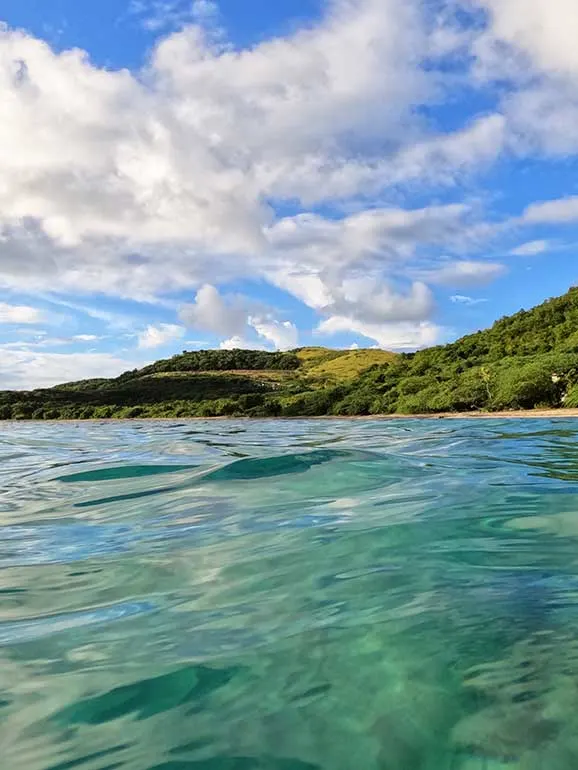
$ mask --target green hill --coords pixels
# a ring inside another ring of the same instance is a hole
[[[391,352],[375,349],[366,349],[346,351],[334,350],[323,348],[302,348],[294,351],[301,362],[301,370],[306,373],[309,378],[317,378],[335,383],[352,380],[373,366],[389,364],[397,357]]]
[[[486,410],[578,407],[578,288],[572,288],[567,294],[498,321],[492,328],[465,337],[454,343],[399,356],[382,350],[332,350],[324,348],[302,348],[286,353],[238,350],[185,352],[138,370],[129,371],[116,378],[87,380],[29,392],[0,392],[0,419],[50,419],[130,417],[288,416],[406,414]]]
[[[349,383],[376,364],[385,364],[395,359],[394,354],[376,350],[339,351],[322,348],[303,348],[286,353],[240,350],[225,351],[217,350],[185,352],[141,369],[129,371],[114,379],[95,379],[66,383],[53,388],[24,392],[0,392],[0,419],[66,419],[160,417],[258,416],[295,414],[301,397],[312,398],[315,393],[323,393],[324,408],[328,409],[325,396],[342,384]]]
[[[524,310],[498,321],[489,329],[465,337],[451,344],[427,349],[411,355],[400,355],[387,369],[373,370],[358,379],[340,410],[346,408],[352,413],[432,413],[446,411],[496,410],[569,407],[578,407],[578,288],[573,288],[563,296],[549,300],[528,311]]]

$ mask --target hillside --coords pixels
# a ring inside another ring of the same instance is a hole
[[[301,397],[310,398],[322,392],[325,409],[329,408],[324,395],[341,386],[348,386],[361,374],[376,365],[384,365],[395,359],[394,354],[378,350],[339,351],[322,348],[303,348],[286,353],[239,350],[226,351],[216,350],[186,352],[137,370],[128,371],[114,379],[96,379],[71,382],[51,388],[25,392],[0,391],[0,419],[64,419],[160,417],[202,417],[236,415],[256,416],[294,414]]]
[[[368,349],[344,351],[340,350],[331,350],[324,348],[302,348],[294,351],[301,363],[301,369],[308,377],[335,383],[351,381],[373,366],[390,364],[396,357],[394,353],[376,349]]]
[[[411,355],[401,355],[388,367],[373,370],[359,377],[346,399],[340,403],[339,410],[352,414],[375,413],[434,413],[438,412],[572,407],[578,407],[578,288],[573,288],[563,296],[551,299],[528,311],[524,310],[498,321],[489,329],[465,337],[453,343],[423,350]]]
[[[465,337],[454,343],[400,356],[381,350],[332,350],[324,348],[302,348],[286,353],[237,350],[187,352],[111,379],[86,380],[30,392],[0,392],[0,419],[50,419],[132,417],[289,416],[401,414],[568,407],[578,407],[578,288],[574,288],[564,295],[496,322],[492,328]]]

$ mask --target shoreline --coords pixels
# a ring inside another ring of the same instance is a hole
[[[210,417],[160,417],[138,418],[106,418],[39,420],[41,419],[11,420],[0,421],[0,425],[12,423],[22,424],[31,423],[37,424],[64,423],[95,424],[112,423],[182,422],[243,421],[258,422],[312,420],[323,421],[333,420],[342,421],[437,420],[484,419],[490,420],[505,419],[553,419],[578,418],[578,408],[560,409],[548,409],[520,410],[489,412],[443,412],[432,414],[406,414],[360,415],[351,416],[343,415],[331,415],[284,417],[249,417],[245,416],[235,417],[228,416]]]

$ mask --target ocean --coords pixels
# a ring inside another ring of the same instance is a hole
[[[572,770],[578,768],[578,420],[552,419],[214,421],[2,424],[0,431],[0,760],[6,770]]]

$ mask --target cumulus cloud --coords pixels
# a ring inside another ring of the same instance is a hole
[[[380,348],[394,351],[415,349],[430,346],[440,341],[443,331],[440,327],[430,322],[377,324],[365,323],[356,319],[339,316],[332,316],[321,323],[316,330],[321,334],[331,335],[339,333],[352,333],[360,335],[376,342]]]
[[[280,322],[273,319],[250,318],[249,321],[259,336],[267,340],[274,345],[275,349],[280,350],[288,350],[298,347],[299,335],[296,325],[288,321]]]
[[[265,350],[267,349],[266,345],[253,340],[249,340],[237,335],[229,339],[222,341],[219,346],[221,350],[233,350],[237,349],[248,350]]]
[[[42,312],[35,308],[27,306],[21,306],[0,302],[0,323],[9,324],[35,324],[42,320],[43,316]]]
[[[262,279],[300,299],[323,319],[373,330],[388,326],[394,339],[409,338],[407,323],[419,344],[429,333],[435,306],[428,282],[460,287],[492,281],[504,272],[504,266],[467,260],[441,261],[438,254],[465,257],[475,240],[490,236],[491,225],[476,227],[472,205],[458,204],[413,208],[400,204],[412,186],[455,186],[476,168],[485,168],[506,151],[563,153],[578,148],[575,34],[576,4],[567,0],[458,0],[470,10],[483,8],[486,20],[465,31],[457,21],[434,20],[423,0],[331,0],[319,22],[247,48],[234,48],[223,35],[217,6],[210,0],[133,0],[132,11],[151,30],[164,35],[153,46],[146,67],[137,72],[99,68],[80,50],[58,52],[29,34],[0,27],[0,287],[36,293],[58,289],[64,297],[90,293],[151,301],[172,295],[197,297],[181,311],[182,323],[226,339],[285,348],[295,344],[299,334],[292,320],[218,290],[238,279]],[[456,82],[468,74],[465,53],[473,54],[478,78],[516,81],[486,114],[467,114],[455,130],[435,131],[435,120],[425,121],[421,107],[441,103],[448,74],[445,57],[456,56]],[[152,326],[142,334],[138,344],[147,349],[181,337],[176,325]],[[280,204],[287,203],[299,214],[279,219]],[[440,264],[418,274],[416,264]],[[539,223],[537,212],[528,211],[525,220]]]
[[[159,42],[144,76],[94,67],[82,51],[53,52],[47,44],[24,33],[3,28],[0,32],[0,173],[0,205],[5,263],[15,250],[27,248],[47,283],[57,273],[63,289],[92,285],[98,290],[121,293],[123,285],[133,292],[141,285],[142,292],[191,286],[215,263],[212,254],[253,254],[264,247],[262,229],[272,217],[264,198],[307,197],[314,188],[320,201],[342,193],[330,183],[335,172],[358,159],[360,142],[380,143],[380,158],[387,143],[395,149],[406,141],[413,100],[428,96],[427,79],[416,56],[423,33],[413,5],[397,0],[334,1],[325,19],[315,27],[238,52],[214,46],[199,26],[191,25]],[[165,269],[172,260],[180,269]]]
[[[578,56],[576,42],[578,31],[578,5],[572,0],[464,0],[465,6],[482,8],[487,13],[487,21],[476,38],[472,50],[477,62],[476,72],[481,79],[500,82],[509,81],[514,88],[506,91],[501,108],[506,120],[507,144],[517,152],[532,154],[537,152],[549,155],[562,155],[578,151],[578,140],[575,129],[578,112]]]
[[[326,318],[348,319],[347,323],[369,328],[377,341],[386,338],[377,330],[384,325],[413,322],[418,324],[416,338],[421,346],[431,327],[418,325],[430,320],[435,310],[434,294],[422,280],[413,281],[402,278],[408,264],[422,250],[453,244],[458,248],[467,241],[469,208],[464,205],[448,205],[412,210],[392,208],[358,212],[342,218],[332,219],[312,214],[304,214],[282,219],[265,231],[270,248],[263,260],[263,272],[270,282],[292,294]],[[255,331],[281,349],[297,346],[298,334],[294,324],[263,313],[244,298],[222,296],[216,287],[207,285],[200,289],[194,302],[181,310],[180,317],[189,326],[206,330],[221,336],[248,338],[248,331]],[[464,274],[481,278],[485,267],[477,268],[477,263],[463,263],[453,270],[459,274],[458,286],[464,282]],[[396,334],[401,330],[404,344],[408,336],[408,326],[393,326],[393,337],[388,326],[386,332],[395,345]]]
[[[197,293],[194,303],[186,305],[180,310],[180,318],[187,326],[208,331],[218,336],[235,336],[244,331],[248,317],[247,310],[242,304],[240,299],[235,297],[227,299],[222,296],[216,287],[207,284],[201,287]]]
[[[204,285],[198,292],[194,302],[181,308],[180,317],[188,326],[210,332],[218,336],[229,337],[224,343],[226,349],[233,347],[261,347],[263,342],[251,341],[250,332],[274,345],[275,349],[283,350],[298,346],[298,330],[292,322],[278,320],[271,311],[260,304],[241,296],[223,296],[214,286]]]
[[[449,135],[431,135],[415,116],[414,105],[435,98],[436,90],[430,64],[424,67],[428,27],[417,0],[334,0],[318,24],[240,51],[216,44],[199,24],[190,24],[158,41],[144,73],[99,69],[79,50],[56,53],[47,44],[24,33],[4,28],[0,33],[0,256],[3,266],[1,282],[15,288],[47,288],[57,283],[63,292],[95,291],[144,298],[220,280],[269,272],[264,266],[271,254],[269,237],[275,239],[274,212],[265,201],[295,199],[304,206],[378,192],[385,186],[429,175],[449,181],[467,166],[492,159],[502,144],[503,120],[499,115],[483,117]],[[367,211],[340,231],[346,241],[378,229],[402,213]],[[389,222],[392,237],[403,248],[404,228],[442,228],[433,211],[407,214],[405,223]],[[153,10],[166,19],[185,10],[183,2],[138,2],[138,13]],[[192,5],[192,20],[215,16],[213,3],[201,0]]]
[[[375,325],[394,322],[429,320],[435,308],[432,292],[423,281],[411,281],[404,277],[413,258],[419,253],[451,244],[460,248],[468,239],[466,224],[470,209],[464,205],[446,205],[413,210],[393,208],[364,211],[339,219],[330,219],[311,214],[282,219],[267,231],[267,235],[272,247],[272,258],[264,269],[270,282],[291,293],[311,308],[326,316],[354,319],[362,323]]]
[[[157,326],[149,325],[138,337],[138,347],[141,349],[152,349],[157,348],[184,337],[186,331],[184,327],[177,325],[164,323]]]
[[[332,313],[345,314],[355,312],[358,319],[366,323],[377,324],[398,321],[418,321],[428,318],[434,310],[434,303],[433,296],[429,288],[422,282],[413,283],[406,294],[393,291],[389,286],[380,286],[376,288],[375,281],[370,277],[345,280],[335,296],[334,300],[327,310]]]
[[[486,9],[490,16],[490,23],[484,32],[478,49],[482,55],[499,55],[500,49],[504,59],[504,49],[499,47],[500,43],[508,45],[521,55],[520,64],[526,66],[530,65],[538,71],[560,76],[574,76],[578,74],[578,53],[575,42],[578,38],[578,7],[574,0],[477,0],[477,4]]]

